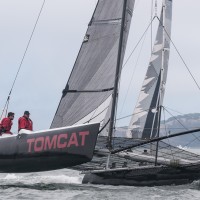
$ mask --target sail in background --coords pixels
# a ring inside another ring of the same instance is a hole
[[[172,9],[172,0],[163,0],[163,3],[160,20],[155,43],[153,49],[150,61],[146,75],[140,93],[139,98],[132,116],[127,133],[127,137],[139,138],[146,139],[157,137],[157,133],[159,121],[159,111],[160,105],[162,105],[165,88],[166,81],[167,77],[168,65],[169,56],[170,40],[171,29]]]
[[[110,117],[110,109],[115,78],[115,73],[116,69],[120,35],[123,6],[124,0],[99,0],[90,22],[77,58],[69,79],[65,88],[59,105],[52,123],[51,128],[60,127],[91,122],[101,122],[102,126],[108,122]],[[128,34],[135,0],[127,0],[126,17],[126,23],[124,29],[123,47],[122,60],[123,60]]]

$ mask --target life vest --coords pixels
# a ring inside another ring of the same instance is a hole
[[[0,133],[3,133],[12,134],[10,131],[13,124],[11,119],[7,117],[7,118],[2,119],[0,126]]]
[[[3,131],[3,127],[0,121],[0,135]]]
[[[18,121],[18,131],[21,131],[19,130],[24,129],[32,131],[33,129],[33,123],[31,119],[29,118],[27,118],[23,116],[24,117],[20,117]]]

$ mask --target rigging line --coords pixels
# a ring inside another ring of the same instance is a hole
[[[98,108],[99,107],[97,107],[92,115],[88,121],[84,122],[84,125],[86,123],[90,123],[90,121],[94,119],[104,112],[108,107],[107,107],[104,109],[99,113],[98,112],[96,116],[95,114]]]
[[[85,124],[91,122],[89,121],[97,117],[106,110],[109,106],[105,108],[105,109],[95,116],[94,115],[93,113],[92,117],[90,119],[82,123]],[[81,119],[85,118],[89,113],[87,113],[87,114],[83,116],[83,118],[77,120],[79,121],[74,122],[74,124],[78,123]],[[91,111],[92,113],[94,110],[94,113],[96,112],[97,108]],[[100,123],[104,121],[104,119],[100,121]],[[102,102],[103,104],[103,100],[100,104],[99,107],[101,104]],[[107,100],[109,97],[106,99]]]
[[[165,109],[167,113],[168,111],[168,115],[169,113],[181,126],[187,130],[189,129],[183,125],[179,120],[166,109]]]
[[[148,144],[154,142],[160,141],[165,139],[179,136],[184,135],[190,134],[195,132],[199,132],[200,130],[200,128],[197,129],[189,130],[188,131],[180,132],[165,136],[160,136],[162,137],[152,139],[145,141],[144,141],[140,143],[135,144],[119,149],[113,150],[112,149],[111,154],[113,154],[126,150],[137,147],[141,146],[145,144]]]
[[[132,55],[140,43],[144,36],[146,36],[146,34],[149,28],[153,21],[154,21],[155,17],[154,17],[149,24],[145,30],[141,37],[132,51],[125,62],[122,67],[123,70],[124,68],[130,59]],[[139,57],[138,55],[138,58],[136,62],[136,66],[139,58]],[[124,102],[126,100],[126,96],[125,98]],[[115,119],[116,122],[118,119]],[[132,78],[134,74],[135,73],[133,73]],[[143,43],[142,46],[143,48]],[[144,44],[144,41],[143,42]]]
[[[157,16],[157,18],[162,25],[164,30],[168,37],[170,41],[174,47],[180,58],[188,71],[193,80],[200,91],[200,86],[199,85],[194,77],[194,76],[191,72],[189,68],[181,55],[177,48],[175,44],[172,40],[165,28],[159,18]]]
[[[15,78],[13,84],[11,88],[10,95],[11,93],[15,83],[20,70],[22,65],[28,49],[34,33],[38,22],[42,11],[46,0],[44,0],[40,10],[36,21],[30,37],[26,48],[24,53],[19,67]]]
[[[157,0],[155,0],[155,15],[157,18]]]
[[[7,116],[8,111],[8,107],[9,103],[7,103],[7,106],[5,112],[5,116]]]
[[[5,112],[5,117],[6,117],[8,109],[9,99],[11,97],[8,96],[7,100],[2,111],[0,118],[0,120],[2,120],[4,112]]]
[[[24,53],[21,61],[17,72],[15,78],[11,87],[11,89],[8,96],[6,103],[8,102],[9,104],[9,100],[13,89],[19,73],[23,63],[25,57],[27,52],[32,38],[38,22],[42,11],[46,0],[44,0],[40,10],[37,18],[33,29],[30,37],[28,42]]]
[[[174,47],[181,59],[185,66],[192,78],[199,90],[200,90],[200,87],[193,75],[186,63],[180,53],[171,39],[170,37],[170,40]]]
[[[110,117],[108,120],[104,125],[99,131],[98,133],[101,133],[103,131],[110,121]]]
[[[151,41],[151,51],[152,53],[153,43],[153,28],[151,23],[151,39],[150,37]],[[151,20],[152,22],[153,14],[153,1],[155,0],[152,0],[151,3]]]
[[[139,112],[132,114],[119,118],[116,119],[116,121],[126,118],[131,117],[131,116],[136,115],[142,113],[146,111],[148,111],[154,108],[155,107],[151,108],[148,109],[144,110],[143,110],[140,112]]]
[[[154,17],[147,27],[139,40],[130,54],[123,65],[122,69],[123,69],[129,60],[136,49],[137,47],[140,43],[143,38],[146,34],[146,33],[148,30],[153,21],[154,21],[155,17]]]
[[[103,103],[104,102],[109,98],[110,96],[105,100],[106,99],[103,99],[95,110],[91,117],[90,118],[86,123],[88,122],[88,123],[92,120],[99,116],[101,114],[107,109],[109,108],[109,106],[105,107],[99,114],[98,112],[96,116],[95,114],[97,110]]]
[[[187,155],[188,152],[189,153],[190,153],[190,152],[183,150],[185,149],[179,149],[181,148],[176,149],[176,147],[173,151],[172,148],[173,147],[175,147],[173,145],[169,144],[168,145],[169,147],[173,153],[172,154],[166,153],[164,154],[168,155],[172,155],[173,157],[174,158],[173,154],[174,155],[176,155],[178,153],[183,153]],[[189,145],[195,141],[197,139],[193,139],[193,140],[187,143],[186,146]],[[167,138],[168,140],[169,142],[169,138]],[[199,139],[200,137],[200,136],[198,137]],[[166,148],[161,148],[164,149]],[[185,152],[186,152],[187,152],[186,154]],[[179,157],[181,157],[180,155]]]
[[[139,5],[141,1],[139,0],[135,3],[135,7],[134,5],[135,9],[133,10],[137,10],[136,9]]]
[[[180,112],[168,107],[164,106],[163,107],[168,109],[172,111],[180,114],[182,115],[184,114]]]
[[[191,144],[196,140],[199,140],[200,142],[200,136],[197,137],[196,135],[196,138],[195,138],[186,144],[185,145],[185,146],[189,146]],[[176,150],[178,151],[174,150],[174,154],[181,153],[185,151],[184,149],[179,149],[181,150]],[[193,133],[192,135],[194,135]],[[196,155],[198,155],[197,153]],[[169,138],[168,139],[169,141]]]
[[[166,122],[165,118],[166,120],[165,115],[165,110],[164,106],[162,106],[163,110],[164,122],[164,126],[166,134],[167,136],[168,133],[167,132]],[[168,137],[168,141],[170,148],[171,154],[174,160],[174,154],[173,154],[170,142],[169,138]]]
[[[185,128],[187,130],[189,129],[183,125],[180,121],[167,110],[165,109],[169,114],[177,120],[178,123],[179,121],[179,124]],[[198,140],[200,141],[200,140],[197,136],[192,133],[193,137],[194,137]]]
[[[108,149],[111,150],[112,148],[112,139],[113,129],[115,125],[117,107],[118,99],[118,86],[121,72],[121,68],[123,59],[121,55],[122,55],[123,49],[124,31],[124,29],[126,21],[126,13],[127,5],[127,0],[124,0],[123,7],[122,16],[122,20],[120,30],[120,36],[119,40],[117,56],[117,60],[115,74],[114,86],[112,102],[111,112],[110,117],[110,122],[108,136]],[[108,160],[109,162],[109,158],[108,156]]]
[[[199,140],[200,142],[200,135],[198,138],[196,135],[192,134],[194,138],[193,140],[192,140],[188,143],[185,145],[187,146],[194,142],[195,140]],[[186,130],[189,130],[185,127],[184,126],[177,118],[176,118],[168,111],[164,108],[167,112],[179,122]],[[169,139],[168,138],[168,140],[169,140]]]
[[[135,64],[131,78],[131,82],[130,80],[127,91],[123,102],[121,110],[119,115],[121,115],[124,105],[128,95],[128,93],[130,89],[131,84],[133,80],[133,75],[134,77],[135,73],[139,60],[139,59],[141,55],[141,54],[144,44],[146,37],[146,33],[147,33],[146,31],[144,38],[143,43],[142,41],[141,49],[140,50]]]

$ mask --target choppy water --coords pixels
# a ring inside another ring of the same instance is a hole
[[[115,199],[125,200],[136,199],[149,200],[154,199],[179,200],[177,199],[186,200],[200,200],[200,181],[196,181],[191,184],[179,186],[146,187],[115,186],[93,185],[81,185],[82,176],[77,172],[65,169],[55,171],[38,173],[16,174],[0,174],[0,199],[55,199],[84,200]]]

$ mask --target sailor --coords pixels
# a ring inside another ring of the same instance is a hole
[[[148,165],[148,162],[145,162],[143,161],[139,163],[139,166],[143,166]],[[144,149],[144,152],[143,150],[142,155],[149,155],[148,151],[146,150],[148,149]]]
[[[14,134],[10,131],[13,124],[12,120],[14,119],[14,114],[13,112],[9,112],[6,118],[3,118],[0,125],[0,134],[12,134],[10,135]]]
[[[22,129],[27,129],[25,130],[33,131],[33,123],[31,119],[29,118],[30,114],[30,113],[29,111],[25,111],[23,116],[19,118],[18,123],[18,132]]]
[[[122,168],[127,168],[127,162],[124,162],[122,166]]]
[[[145,155],[149,155],[148,151],[145,149],[144,150],[142,154]]]

